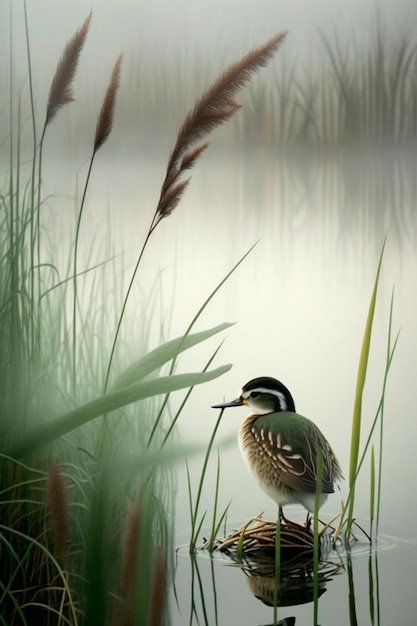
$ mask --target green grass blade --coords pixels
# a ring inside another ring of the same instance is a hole
[[[209,459],[214,440],[218,429],[223,415],[224,409],[222,409],[216,422],[211,435],[207,448],[199,481],[198,489],[196,498],[195,503],[193,507],[193,515],[192,513],[193,522],[192,526],[195,527],[195,521],[197,517],[206,473]],[[190,542],[190,547],[194,548],[197,538],[199,532],[192,534]]]
[[[313,622],[314,626],[318,626],[318,610],[319,588],[319,575],[318,571],[320,558],[320,546],[319,523],[319,517],[320,501],[322,490],[323,468],[323,456],[322,451],[319,445],[317,445],[317,468],[316,466],[317,481],[314,505],[313,532],[313,598],[314,602],[313,611]]]
[[[384,241],[380,257],[367,317],[361,349],[358,368],[352,423],[349,469],[349,487],[350,491],[349,518],[349,528],[352,522],[355,496],[355,483],[357,471],[359,454],[361,428],[362,408],[362,402],[367,370],[371,339],[373,322],[380,274],[385,245]]]
[[[382,485],[382,471],[383,449],[383,438],[385,398],[385,394],[389,372],[399,337],[399,332],[397,333],[392,347],[391,348],[392,338],[392,329],[394,300],[394,288],[391,297],[388,334],[386,361],[381,400],[381,408],[379,442],[379,458],[378,475],[376,501],[376,512],[375,533],[378,534],[379,523]]]
[[[369,502],[370,508],[370,537],[372,537],[373,524],[375,512],[375,450],[372,444],[371,451],[371,455],[370,478],[370,504]]]
[[[368,435],[365,445],[358,463],[355,478],[355,483],[359,474],[367,454],[370,444],[373,435],[379,418],[381,413],[384,402],[385,386],[382,391],[380,400],[370,429]],[[397,335],[386,364],[386,370],[384,376],[384,384],[386,383],[399,336],[399,332]],[[349,491],[339,525],[340,527],[350,504],[352,495],[352,491]]]
[[[214,543],[218,532],[220,527],[228,512],[230,505],[230,501],[217,522],[217,515],[218,503],[220,480],[220,455],[218,450],[216,480],[214,500],[212,520],[212,524],[210,537],[208,545],[208,550],[213,552]]]
[[[125,388],[137,382],[160,368],[171,360],[176,358],[180,353],[194,346],[219,333],[233,325],[232,323],[224,323],[208,330],[193,334],[176,338],[158,347],[150,352],[145,356],[128,367],[122,373],[115,381],[109,390]]]
[[[276,525],[275,546],[275,573],[274,584],[273,603],[274,607],[273,612],[273,621],[274,625],[278,625],[278,611],[279,597],[281,582],[281,520],[278,514]]]
[[[157,395],[163,394],[210,381],[228,372],[232,365],[226,365],[210,371],[202,373],[188,373],[163,377],[147,382],[134,385],[111,392],[100,397],[59,417],[53,421],[39,426],[35,428],[14,445],[8,454],[15,458],[20,458],[66,434],[97,417],[105,414],[134,402]]]
[[[180,416],[193,391],[194,387],[190,387],[187,392],[176,413],[172,420],[170,425],[167,430],[162,442],[161,447],[165,445],[171,435]],[[211,356],[202,371],[206,372],[217,355],[217,354],[223,344],[223,340]],[[148,442],[149,447],[160,421],[162,417],[162,411],[160,411],[154,425],[150,436]]]

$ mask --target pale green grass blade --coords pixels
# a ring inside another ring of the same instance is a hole
[[[375,512],[375,450],[372,444],[371,451],[371,455],[370,478],[370,536],[372,537],[373,524]]]
[[[274,625],[278,625],[278,612],[279,596],[281,585],[281,521],[278,513],[276,525],[275,544],[275,578],[274,582],[273,605],[273,621]]]
[[[207,448],[203,463],[203,465],[200,476],[196,500],[191,512],[192,518],[192,528],[195,528],[204,482],[212,447],[223,415],[224,409],[222,409],[216,422],[211,435]],[[190,540],[190,549],[195,547],[199,531],[197,528],[197,532],[193,533]]]
[[[168,441],[182,412],[192,393],[194,388],[190,387],[187,392],[177,411],[170,424],[163,439],[162,446]],[[206,372],[217,355],[223,343],[223,340],[211,356],[202,371]],[[150,436],[148,442],[148,446],[150,446],[151,442],[162,417],[162,411],[160,411],[154,425]],[[163,407],[165,404],[163,402]]]
[[[131,385],[142,379],[158,369],[171,360],[176,358],[180,353],[200,343],[233,325],[232,323],[223,323],[211,329],[190,335],[178,337],[158,347],[150,352],[145,356],[128,367],[122,373],[115,381],[111,387],[111,390],[121,389]]]
[[[399,333],[397,333],[396,338],[389,354],[387,357],[386,367],[384,375],[384,382],[380,400],[370,429],[358,464],[355,476],[355,483],[359,474],[367,454],[378,420],[382,413],[384,402],[385,390],[389,372],[399,337]],[[352,490],[349,491],[339,525],[341,527],[351,501],[352,495]],[[377,500],[377,512],[378,508],[379,494]],[[381,462],[381,454],[380,456],[380,464]],[[377,533],[377,526],[376,528],[376,535]],[[377,514],[377,520],[378,518],[378,512]]]
[[[214,547],[214,543],[218,532],[228,512],[231,502],[231,500],[223,511],[218,521],[217,520],[217,514],[219,493],[220,481],[220,455],[218,450],[216,481],[215,489],[213,510],[212,521],[212,525],[210,537],[208,545],[208,550],[213,551]]]
[[[381,407],[379,442],[379,460],[378,475],[376,499],[376,514],[375,533],[378,534],[379,523],[382,485],[382,472],[383,450],[383,439],[385,399],[385,395],[389,372],[399,337],[399,330],[392,345],[392,330],[394,301],[394,289],[393,287],[391,298],[389,321],[387,350],[385,370],[380,407]]]
[[[20,458],[66,434],[97,417],[137,401],[154,396],[167,393],[210,381],[222,375],[231,369],[231,365],[225,365],[208,372],[200,373],[188,373],[163,377],[144,383],[138,383],[106,394],[59,417],[55,420],[35,428],[21,439],[21,441],[14,445],[8,454],[15,458]]]
[[[380,274],[385,245],[384,241],[380,257],[367,317],[361,349],[358,368],[356,387],[352,420],[349,472],[350,505],[349,506],[349,526],[353,517],[355,494],[355,483],[358,463],[360,442],[363,394],[365,385],[372,331]]]
[[[252,251],[258,242],[255,242],[249,249],[238,261],[222,280],[209,295],[201,306],[188,326],[183,336],[183,340],[188,337],[192,329],[210,302],[226,282],[233,274],[241,264]],[[159,420],[164,411],[169,399],[169,394],[167,394],[161,406]],[[170,368],[170,373],[173,373],[176,362],[176,358],[173,358]],[[153,435],[152,434],[149,441],[150,445]]]
[[[314,602],[313,611],[313,622],[314,626],[318,626],[318,610],[319,588],[319,573],[318,571],[320,559],[320,546],[319,523],[320,498],[322,490],[323,468],[323,456],[322,451],[319,445],[317,445],[317,465],[316,469],[317,477],[317,481],[314,505],[313,532],[313,598]]]

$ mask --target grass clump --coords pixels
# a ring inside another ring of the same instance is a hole
[[[119,287],[118,299],[105,289],[113,259],[96,260],[91,252],[85,269],[79,244],[94,159],[111,134],[121,71],[122,56],[116,59],[97,121],[87,175],[77,213],[66,273],[62,276],[53,256],[54,233],[44,236],[42,180],[46,177],[42,156],[48,128],[62,107],[74,100],[73,83],[92,18],[90,14],[65,47],[50,88],[43,128],[39,142],[32,79],[28,12],[24,2],[33,148],[28,182],[22,191],[21,120],[15,111],[14,88],[10,84],[10,168],[0,204],[4,214],[1,224],[0,293],[0,338],[3,347],[0,362],[1,471],[0,500],[1,619],[3,623],[97,625],[163,624],[167,614],[166,588],[172,573],[172,534],[175,482],[171,466],[194,451],[172,442],[176,423],[194,387],[223,374],[231,365],[211,368],[217,349],[200,372],[177,373],[177,356],[228,329],[228,323],[200,332],[190,332],[204,309],[240,262],[212,292],[182,336],[150,349],[146,335],[142,347],[135,346],[135,360],[125,347],[136,339],[123,335],[122,326],[126,308],[147,243],[161,221],[174,212],[189,183],[188,172],[208,146],[206,135],[232,117],[239,107],[235,94],[275,55],[286,34],[279,34],[226,70],[196,102],[181,127],[169,160],[158,203],[126,290]],[[172,417],[167,403],[170,393],[186,389],[181,409]],[[91,290],[80,291],[86,274],[92,275]],[[143,314],[142,325],[150,323]]]

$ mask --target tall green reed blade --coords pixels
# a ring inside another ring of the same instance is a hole
[[[354,402],[352,421],[349,472],[349,494],[350,498],[348,518],[348,532],[350,532],[353,521],[355,496],[355,487],[358,464],[361,432],[362,406],[362,401],[366,378],[372,331],[373,322],[381,268],[386,241],[384,241],[379,261],[372,294],[369,306],[360,355],[358,367],[355,397]]]
[[[35,300],[35,248],[37,236],[35,229],[35,222],[36,208],[35,204],[37,153],[37,134],[35,108],[33,86],[33,76],[32,71],[27,6],[26,0],[24,0],[24,18],[25,28],[26,50],[29,85],[29,94],[31,113],[32,143],[32,165],[30,195],[31,216],[30,217],[30,265],[31,269],[30,276],[30,287],[31,313],[30,321],[31,327],[32,354],[34,352],[35,344],[35,322],[34,318]]]
[[[358,626],[355,591],[354,576],[352,559],[350,547],[348,544],[347,548],[346,559],[347,565],[348,583],[348,587],[349,591],[348,593],[349,615],[349,622],[348,622],[350,626]]]
[[[114,382],[110,389],[112,391],[122,388],[128,387],[152,374],[156,375],[162,366],[172,360],[175,360],[180,353],[200,343],[233,325],[229,323],[223,323],[211,329],[190,335],[176,338],[167,342],[150,352],[127,368]],[[178,410],[164,436],[161,447],[165,445],[169,438],[182,411],[192,392],[194,387],[190,386]],[[155,434],[157,432],[166,404],[166,398],[170,396],[167,394],[164,399],[152,427],[151,432],[148,438],[147,447],[150,447]],[[213,354],[203,369],[203,373],[207,371],[218,352],[223,341]],[[107,424],[103,429],[102,446],[104,445],[107,435]],[[169,373],[172,376],[172,367]]]
[[[73,363],[72,380],[72,385],[74,394],[76,389],[77,353],[76,349],[77,341],[77,298],[78,294],[77,290],[78,270],[78,251],[82,216],[84,211],[85,203],[95,157],[99,149],[105,142],[108,138],[112,130],[116,97],[120,82],[120,75],[122,56],[120,54],[114,65],[109,83],[104,98],[96,126],[95,136],[92,154],[90,158],[86,179],[84,185],[76,226],[74,249],[73,276],[73,344],[72,349],[73,353],[72,358]]]
[[[209,459],[214,441],[223,415],[224,409],[222,409],[216,422],[214,427],[207,447],[199,480],[196,498],[194,503],[190,501],[191,525],[190,550],[191,552],[195,547],[201,525],[197,528],[197,520],[202,492]]]
[[[381,418],[384,406],[385,400],[386,387],[390,370],[395,352],[399,337],[399,331],[397,334],[394,341],[392,341],[392,331],[393,297],[391,303],[388,341],[387,346],[387,356],[385,366],[383,385],[380,399],[373,421],[369,430],[365,444],[357,466],[355,477],[355,483],[357,479],[362,467],[369,449],[374,432],[379,419]],[[335,534],[335,539],[339,531],[342,526],[350,504],[352,496],[352,491],[349,491],[341,517],[338,526],[338,530]],[[382,436],[383,426],[380,425],[380,446],[381,448],[379,456],[379,481],[381,480],[382,466]],[[379,486],[377,498],[377,520],[379,516],[379,512],[378,508],[380,503],[380,488]],[[378,529],[378,524],[376,524],[375,535],[377,535]],[[348,528],[347,535],[349,530]]]
[[[273,622],[274,626],[278,624],[278,613],[279,597],[281,585],[281,520],[279,514],[278,515],[276,523],[275,544],[275,564],[274,562],[275,569],[274,582],[273,605]]]
[[[318,610],[319,588],[319,577],[320,547],[319,520],[320,499],[322,491],[323,469],[323,456],[321,448],[318,444],[316,447],[317,451],[316,468],[317,480],[314,504],[313,531],[313,597],[314,601],[313,608],[313,625],[318,626]]]
[[[156,348],[126,368],[118,377],[111,386],[110,390],[114,391],[118,389],[129,387],[153,373],[157,373],[160,368],[184,351],[194,346],[231,327],[234,323],[223,323],[215,327],[185,337],[181,336],[171,340]]]
[[[208,550],[213,551],[214,547],[214,543],[216,539],[217,534],[221,526],[227,515],[231,502],[227,506],[223,511],[219,519],[217,521],[217,513],[219,492],[220,480],[220,455],[218,450],[217,461],[216,482],[215,486],[214,503],[213,508],[212,523],[210,537],[208,544]]]
[[[57,418],[51,422],[45,423],[33,428],[30,432],[20,438],[16,443],[12,445],[8,455],[16,458],[20,458],[35,451],[39,448],[48,444],[95,418],[132,403],[147,398],[186,388],[190,386],[204,383],[214,379],[230,370],[231,364],[203,373],[191,373],[168,376],[142,383],[138,383],[103,395]]]
[[[164,446],[169,439],[182,412],[185,406],[189,399],[194,388],[190,387],[187,391],[183,400],[180,405],[167,430],[162,441],[161,448]],[[202,371],[206,372],[217,355],[223,343],[223,340],[211,356]],[[155,430],[155,425],[151,434],[153,437]],[[148,443],[148,446],[151,439],[151,436]]]
[[[185,341],[194,326],[210,302],[227,281],[251,252],[258,243],[256,241],[243,256],[238,261],[209,295],[198,310],[194,317],[187,328],[183,336],[183,341]],[[149,439],[148,445],[150,445],[164,411],[169,399],[169,394],[167,394],[162,404],[156,421],[152,432]],[[176,362],[176,355],[173,355],[169,373],[172,374],[174,370]],[[178,349],[179,351],[181,344]]]
[[[391,297],[389,320],[388,335],[386,358],[385,368],[380,408],[381,406],[380,420],[379,443],[379,457],[378,474],[376,500],[377,500],[376,509],[375,534],[378,534],[380,515],[382,484],[382,472],[383,450],[383,440],[385,399],[385,395],[389,371],[399,337],[399,332],[397,333],[393,343],[392,342],[392,328],[393,318],[394,296],[394,287],[393,289]]]
[[[375,511],[375,449],[373,444],[371,447],[370,472],[370,498],[369,505],[370,525],[370,529],[369,534],[371,538],[373,534],[373,526]]]

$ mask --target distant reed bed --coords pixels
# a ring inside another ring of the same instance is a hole
[[[353,33],[316,34],[323,51],[307,61],[293,61],[277,64],[271,69],[267,80],[260,79],[248,88],[243,101],[245,105],[236,124],[218,142],[230,146],[230,132],[237,146],[249,149],[255,146],[272,149],[281,154],[297,148],[336,150],[352,147],[363,150],[378,149],[384,146],[414,146],[417,140],[417,38],[405,28],[392,28],[380,18],[376,17],[370,25],[368,37],[361,39]],[[158,60],[146,55],[146,63],[139,51],[124,61],[125,81],[118,105],[121,116],[117,126],[128,134],[130,125],[136,126],[134,131],[142,140],[151,139],[154,145],[175,127],[203,82],[202,77],[210,76],[211,64],[222,65],[217,56],[211,59],[207,58],[207,51],[197,50],[185,68],[183,56],[179,53],[172,66],[161,66]],[[75,118],[73,132],[86,131],[82,118]],[[87,112],[93,106],[92,101],[87,103]]]

